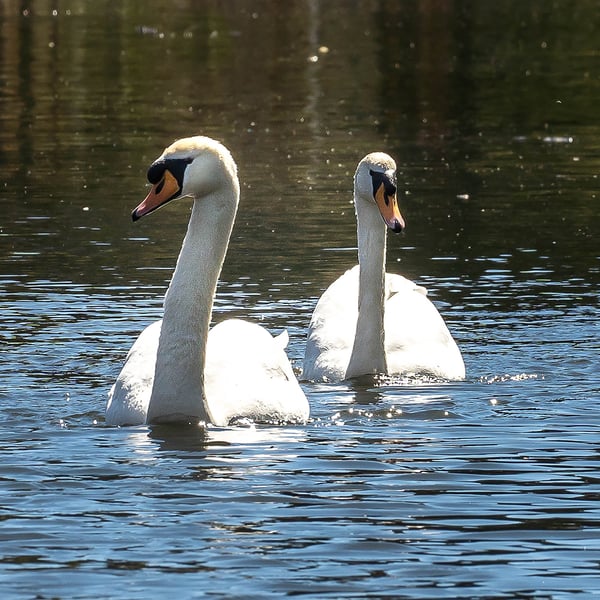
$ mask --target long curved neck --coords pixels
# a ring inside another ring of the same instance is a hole
[[[165,298],[163,319],[158,349],[153,386],[146,423],[211,421],[204,397],[204,369],[206,344],[216,286],[227,248],[233,224],[237,199],[233,198],[224,199],[220,194],[212,194],[194,202],[188,228],[171,282]],[[236,194],[236,190],[224,193]]]
[[[359,272],[358,318],[353,348],[345,378],[355,377],[361,375],[387,372],[384,339],[384,296],[386,241],[386,227],[376,206],[356,198],[355,200],[357,221]]]

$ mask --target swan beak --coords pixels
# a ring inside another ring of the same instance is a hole
[[[135,221],[144,216],[157,209],[164,204],[175,197],[180,191],[180,184],[174,175],[166,168],[162,177],[157,183],[153,185],[150,191],[146,197],[132,212],[132,220]]]
[[[402,231],[405,227],[405,223],[398,206],[397,197],[396,193],[390,194],[387,193],[383,181],[374,193],[374,198],[385,223],[388,227],[388,228],[397,233]]]

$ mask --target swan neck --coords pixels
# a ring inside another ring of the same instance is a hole
[[[354,344],[346,376],[348,378],[366,374],[386,373],[387,369],[385,353],[384,326],[384,298],[386,239],[386,227],[376,206],[357,197],[355,201],[357,222],[359,272],[358,315]]]
[[[147,418],[147,422],[182,421],[211,421],[204,395],[204,370],[206,345],[216,287],[231,233],[237,205],[237,198],[223,198],[214,193],[194,201],[187,231],[164,302],[164,313],[158,349],[154,380]]]

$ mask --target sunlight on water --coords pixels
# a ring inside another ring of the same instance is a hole
[[[599,594],[600,531],[598,434],[599,274],[597,67],[598,12],[596,3],[502,3],[360,2],[349,8],[342,2],[228,3],[108,2],[24,3],[9,0],[2,5],[0,68],[0,146],[2,342],[0,357],[0,519],[2,598],[229,598],[583,598]],[[420,376],[366,378],[337,384],[301,384],[311,403],[311,420],[304,426],[108,427],[104,421],[105,400],[133,340],[146,325],[162,316],[163,298],[184,236],[191,203],[186,201],[135,224],[130,212],[147,194],[146,168],[172,140],[198,132],[220,139],[232,150],[239,168],[243,196],[214,302],[214,323],[229,317],[251,318],[275,334],[288,329],[291,364],[300,373],[308,322],[319,295],[338,276],[356,263],[356,225],[352,203],[352,178],[359,158],[378,149],[395,156],[405,232],[388,238],[388,269],[425,286],[463,352],[468,374],[464,381],[448,382]]]

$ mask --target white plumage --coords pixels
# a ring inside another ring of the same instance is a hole
[[[224,321],[208,331],[218,277],[223,263],[239,200],[239,185],[236,165],[227,149],[212,139],[199,136],[180,140],[168,147],[149,169],[148,178],[153,187],[147,197],[133,212],[134,221],[176,198],[190,195],[194,201],[187,232],[165,300],[163,319],[148,326],[135,342],[109,395],[106,411],[106,423],[116,425],[171,422],[206,422],[225,427],[236,419],[249,419],[256,422],[305,422],[309,415],[308,401],[297,381],[285,352],[287,332],[275,338],[259,325],[236,319]]]
[[[359,163],[355,176],[354,197],[357,222],[359,264],[345,273],[329,286],[319,300],[312,316],[309,328],[303,368],[303,379],[333,382],[369,374],[398,375],[425,375],[454,380],[465,378],[465,368],[461,354],[440,314],[428,298],[424,288],[399,275],[385,273],[386,237],[387,227],[397,232],[403,229],[404,223],[397,204],[395,179],[396,165],[392,158],[383,153],[371,153]]]

